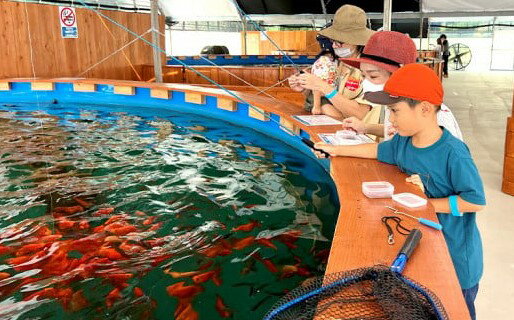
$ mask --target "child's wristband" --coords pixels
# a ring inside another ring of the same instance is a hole
[[[328,94],[324,96],[328,99],[331,99],[336,96],[336,95],[338,92],[337,88],[336,90],[335,88],[334,90],[329,93],[330,94]]]
[[[464,215],[460,212],[459,213],[458,203],[457,199],[459,198],[455,195],[453,195],[448,197],[449,205],[451,214],[454,216],[460,216]]]

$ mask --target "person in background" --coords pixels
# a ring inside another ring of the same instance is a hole
[[[344,127],[352,129],[358,133],[371,135],[387,140],[391,139],[396,132],[389,119],[389,109],[385,106],[375,104],[369,101],[366,97],[369,92],[379,91],[383,90],[384,85],[393,73],[402,66],[411,63],[415,63],[418,55],[415,44],[409,36],[398,32],[390,31],[381,31],[374,34],[367,43],[363,52],[358,58],[352,58],[342,59],[345,63],[354,67],[360,68],[365,78],[363,82],[363,89],[364,93],[363,97],[355,99],[360,103],[371,105],[374,109],[369,113],[383,113],[379,123],[362,121],[354,117],[350,117],[343,120]],[[463,140],[462,134],[458,124],[450,109],[442,103],[440,109],[437,113],[437,118],[439,125],[443,126],[453,135],[459,139]]]
[[[312,73],[295,74],[289,78],[289,84],[294,91],[304,92],[308,98],[313,92],[318,91],[325,97],[321,97],[321,107],[313,110],[314,112],[328,115],[337,118],[342,119],[349,116],[355,116],[361,119],[368,113],[370,107],[366,105],[361,105],[353,100],[363,93],[361,85],[362,77],[360,70],[350,67],[337,60],[337,72],[335,81],[331,84]],[[330,39],[334,51],[338,58],[358,57],[362,50],[364,45],[374,32],[366,27],[367,23],[367,18],[365,12],[361,9],[352,5],[344,5],[336,11],[332,25],[320,31],[320,35]],[[313,104],[311,97],[306,99],[306,110],[312,110]]]
[[[318,55],[314,63],[311,68],[311,73],[331,85],[335,88],[335,84],[338,72],[338,57],[336,54],[332,45],[332,40],[328,38],[318,34],[317,39],[322,50]],[[322,114],[322,100],[323,96],[321,92],[317,90],[308,90],[309,93],[306,98],[305,105],[305,109],[315,115],[318,114]]]
[[[437,112],[443,100],[443,87],[436,73],[427,66],[419,64],[408,64],[393,73],[382,91],[369,94],[368,99],[376,103],[389,105],[391,122],[398,132],[391,140],[377,144],[373,143],[348,146],[337,146],[320,143],[315,143],[315,148],[323,150],[333,156],[344,156],[366,158],[375,158],[382,162],[395,165],[410,176],[407,181],[421,187],[437,214],[461,287],[466,302],[472,319],[476,319],[474,301],[478,292],[479,282],[483,273],[483,257],[481,237],[476,222],[476,212],[483,210],[486,204],[482,180],[468,148],[465,143],[456,138],[437,123]],[[324,157],[320,152],[314,151],[318,157]]]
[[[437,38],[436,43],[437,43],[434,50],[436,54],[435,58],[440,59],[442,59],[442,48],[441,37]]]
[[[442,54],[442,58],[444,62],[443,67],[443,76],[446,78],[448,78],[448,62],[450,54],[449,48],[449,44],[447,38],[445,34],[442,34],[440,37],[441,41],[441,45],[442,49],[441,48]]]

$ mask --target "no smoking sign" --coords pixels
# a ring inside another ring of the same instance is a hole
[[[69,7],[59,7],[59,17],[61,28],[61,34],[63,38],[78,38],[78,30],[77,25],[75,8]]]
[[[76,24],[76,20],[75,13],[73,9],[68,7],[64,7],[60,12],[60,18],[63,25],[63,26],[70,27],[74,26]]]

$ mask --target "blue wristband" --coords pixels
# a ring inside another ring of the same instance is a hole
[[[328,99],[332,99],[338,92],[337,88],[336,90],[335,88],[333,91],[326,95],[324,96]]]
[[[457,199],[459,198],[455,195],[453,195],[448,197],[449,205],[451,213],[454,216],[461,216],[464,215],[460,212],[459,211]]]

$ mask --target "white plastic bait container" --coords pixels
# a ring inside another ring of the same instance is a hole
[[[384,181],[378,181],[374,182],[362,182],[362,192],[369,198],[392,198],[394,191],[394,187],[391,183]]]
[[[336,137],[340,139],[351,140],[356,140],[357,138],[357,132],[356,132],[352,130],[340,130],[336,132]]]
[[[392,195],[392,199],[397,202],[404,206],[411,208],[421,207],[426,205],[427,204],[427,200],[414,194],[410,193],[402,193],[398,194]]]

